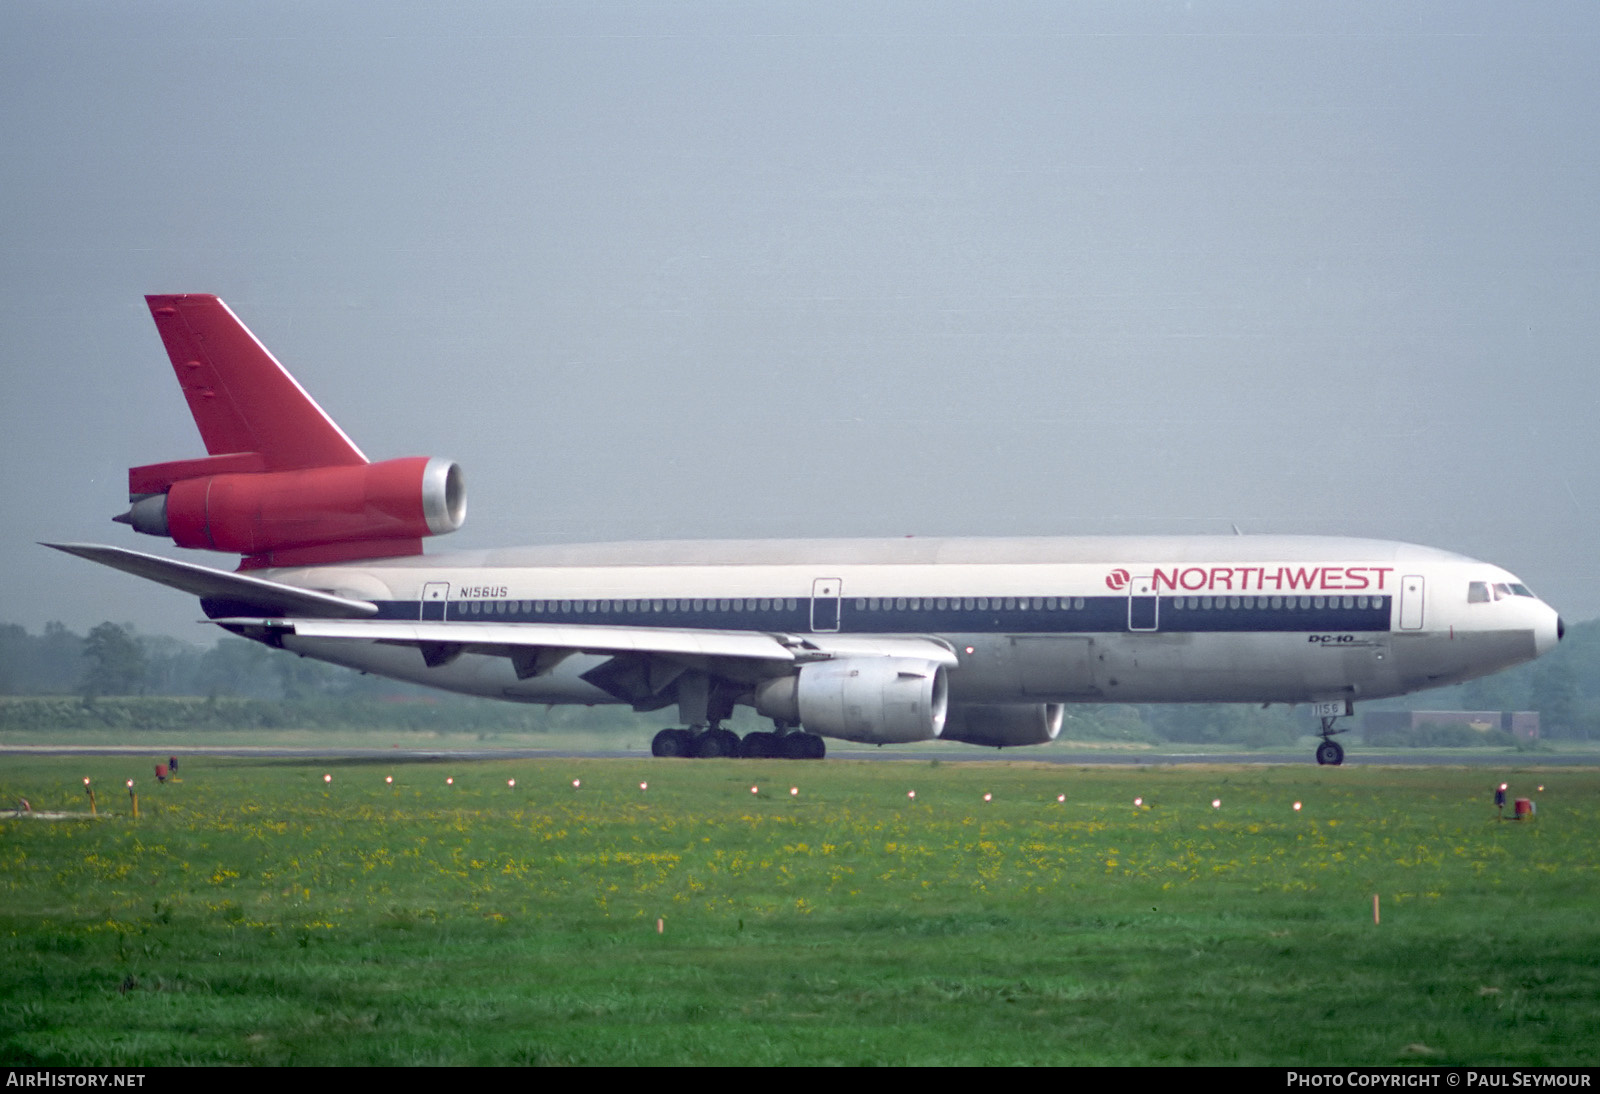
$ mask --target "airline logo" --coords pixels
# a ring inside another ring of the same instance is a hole
[[[1370,566],[1196,566],[1190,567],[1152,568],[1153,592],[1264,592],[1275,593],[1292,591],[1347,592],[1384,592],[1394,568]],[[1116,592],[1127,588],[1131,580],[1129,571],[1118,567],[1105,577],[1106,586]]]

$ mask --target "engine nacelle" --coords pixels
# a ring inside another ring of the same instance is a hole
[[[943,739],[999,748],[1044,744],[1056,739],[1062,727],[1064,711],[1063,704],[961,704],[949,709]]]
[[[219,474],[175,481],[166,493],[140,498],[123,519],[147,534],[168,535],[180,546],[232,552],[265,560],[262,564],[289,565],[351,557],[414,553],[393,546],[456,530],[464,522],[466,505],[464,477],[457,463],[439,458],[413,457],[376,463],[273,472]]]
[[[915,742],[939,737],[944,729],[948,703],[948,687],[944,667],[934,662],[911,658],[859,657],[805,664],[797,675],[765,682],[756,689],[756,708],[763,715],[803,726],[807,731],[824,736],[873,744]]]

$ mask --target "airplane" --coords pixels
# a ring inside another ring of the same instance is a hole
[[[1309,703],[1320,724],[1317,763],[1343,763],[1337,719],[1354,714],[1354,704],[1465,681],[1540,657],[1564,636],[1561,617],[1506,569],[1449,552],[1403,543],[1350,538],[1264,535],[627,542],[423,554],[423,538],[458,530],[467,515],[462,468],[439,456],[370,461],[218,296],[182,293],[145,298],[209,455],[129,469],[130,510],[112,519],[182,547],[239,554],[235,573],[104,544],[54,543],[51,547],[196,595],[208,620],[230,632],[315,659],[464,694],[543,704],[621,704],[643,713],[675,706],[679,725],[654,735],[654,756],[824,758],[826,738],[874,744],[951,740],[1001,748],[1049,743],[1059,735],[1066,703]],[[774,726],[740,736],[722,725],[743,704]]]

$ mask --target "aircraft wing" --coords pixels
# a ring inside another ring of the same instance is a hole
[[[263,579],[111,546],[71,543],[44,543],[43,545],[211,600],[226,601],[237,610],[244,609],[319,617],[370,616],[377,613],[378,607],[371,602],[287,586]]]
[[[425,652],[448,647],[454,652],[484,652],[509,656],[520,650],[545,650],[617,655],[638,654],[683,658],[726,658],[757,661],[800,662],[847,657],[912,657],[952,666],[958,661],[950,645],[930,636],[797,635],[772,632],[550,623],[507,623],[238,617],[213,620],[224,627],[257,628],[311,638],[359,640],[414,646]]]

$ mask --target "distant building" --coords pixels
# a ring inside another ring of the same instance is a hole
[[[1467,731],[1486,737],[1493,731],[1504,732],[1521,741],[1536,741],[1540,735],[1540,717],[1538,711],[1381,711],[1363,713],[1361,721],[1363,738],[1369,744],[1471,744],[1472,738]]]

